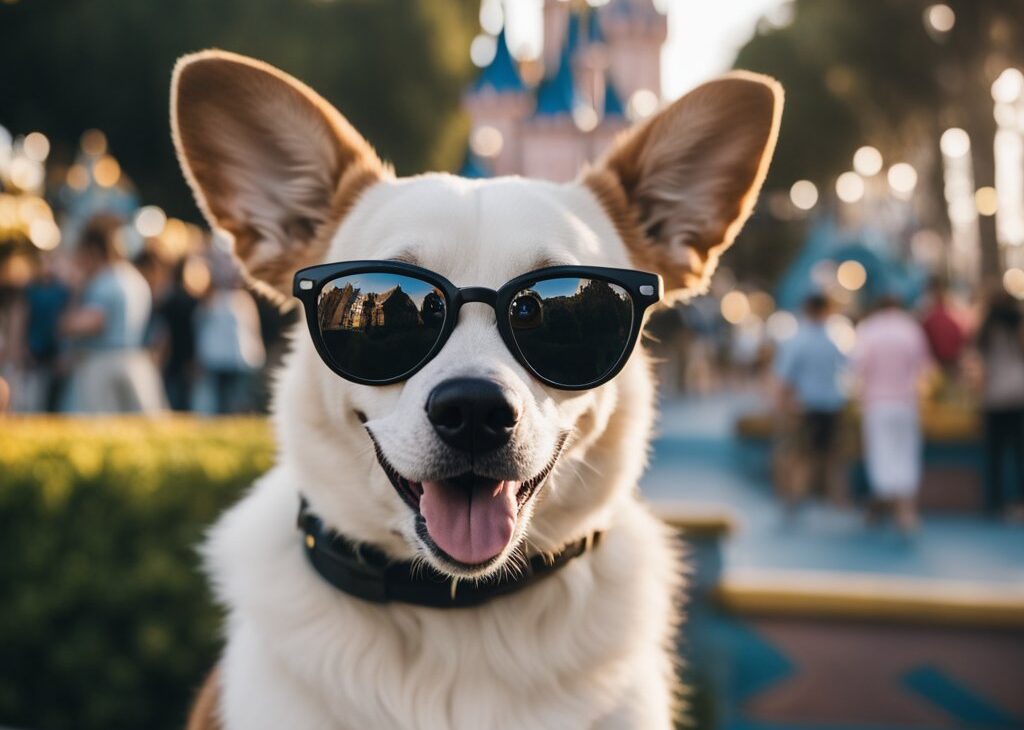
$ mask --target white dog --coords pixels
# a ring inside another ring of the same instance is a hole
[[[308,308],[309,332],[300,327],[275,391],[278,464],[213,528],[204,552],[218,598],[228,610],[226,650],[192,711],[193,728],[670,728],[677,708],[674,641],[681,571],[670,535],[637,497],[654,417],[654,386],[645,353],[630,340],[616,365],[602,348],[640,330],[646,309],[662,294],[657,277],[627,272],[583,275],[550,266],[631,268],[661,274],[671,297],[700,291],[751,210],[774,148],[781,113],[782,89],[768,78],[737,73],[699,87],[624,135],[602,161],[568,185],[506,177],[476,182],[441,173],[398,179],[337,111],[302,83],[258,61],[214,50],[184,57],[175,68],[171,100],[173,136],[184,172],[209,223],[233,236],[236,253],[253,279],[280,298],[294,286]],[[570,310],[585,339],[529,344]],[[385,272],[339,279],[330,263],[375,261]],[[401,346],[373,358],[358,348],[380,346],[376,333],[394,334]],[[559,280],[503,285],[538,270]],[[601,295],[601,328],[585,324]]]

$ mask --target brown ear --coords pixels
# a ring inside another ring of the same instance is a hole
[[[661,273],[669,290],[679,297],[704,291],[720,255],[732,242],[753,208],[774,150],[782,112],[783,94],[780,84],[767,77],[739,71],[700,86],[621,137],[595,168],[584,173],[582,178],[611,217],[638,267]]]
[[[301,82],[260,61],[221,51],[206,51],[182,57],[175,66],[171,89],[171,118],[173,138],[182,169],[209,224],[232,235],[236,254],[251,276],[286,296],[291,290],[291,275],[299,268],[321,261],[331,232],[362,190],[388,174],[373,150],[337,110]]]

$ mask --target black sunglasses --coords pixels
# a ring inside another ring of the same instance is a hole
[[[294,279],[294,295],[303,303],[310,334],[321,358],[337,374],[356,383],[381,386],[408,379],[440,351],[457,324],[459,310],[464,303],[479,302],[494,307],[498,330],[512,355],[539,380],[557,389],[578,390],[599,386],[615,376],[626,363],[638,337],[646,309],[661,299],[662,285],[659,275],[639,271],[585,266],[558,266],[540,269],[515,278],[496,291],[479,287],[458,288],[438,274],[411,264],[388,261],[355,261],[319,265],[298,270]]]

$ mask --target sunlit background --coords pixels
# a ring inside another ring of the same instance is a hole
[[[0,567],[0,725],[22,728],[180,727],[192,693],[217,652],[217,617],[192,551],[203,530],[274,458],[266,414],[271,380],[296,316],[250,291],[231,257],[231,240],[207,229],[183,181],[170,142],[167,102],[171,67],[182,53],[216,46],[264,59],[304,80],[337,106],[402,175],[440,169],[474,178],[516,174],[568,182],[620,134],[706,79],[738,67],[779,78],[788,96],[778,148],[757,208],[706,294],[656,314],[644,339],[659,378],[662,415],[643,491],[660,515],[683,531],[695,568],[683,641],[691,718],[700,729],[1024,728],[1024,434],[1024,396],[1011,393],[1024,362],[1024,344],[993,352],[989,332],[1003,321],[1019,328],[1024,277],[1024,3],[1001,0],[721,0],[180,0],[172,5],[141,0],[3,0],[0,4],[0,415]],[[923,459],[908,511],[879,509],[867,452],[869,399],[858,361],[880,302],[926,337],[930,363],[912,407],[920,423]],[[79,254],[96,221],[113,221],[111,240],[127,273],[146,285],[134,312],[142,319],[126,370],[146,398],[76,398],[94,334],[81,319],[97,281]],[[816,373],[786,380],[792,356],[815,332],[836,351],[836,423],[818,486],[793,491],[803,467],[800,392]],[[63,417],[112,411],[147,411],[150,419]],[[1009,368],[1008,399],[991,395],[997,368]]]

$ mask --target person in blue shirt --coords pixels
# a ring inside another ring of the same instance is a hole
[[[843,385],[846,358],[827,332],[826,321],[830,312],[830,303],[824,295],[814,293],[804,302],[803,317],[796,334],[779,349],[774,366],[778,386],[777,395],[779,410],[789,425],[791,457],[776,476],[787,498],[793,506],[812,491],[820,490],[838,502],[846,501],[841,432],[842,416],[847,400]]]
[[[87,226],[77,247],[75,262],[85,281],[78,304],[61,318],[61,333],[72,341],[75,360],[64,410],[81,413],[139,412],[152,413],[161,411],[165,406],[162,384],[144,341],[151,308],[151,293],[145,279],[124,257],[119,242],[121,221],[111,216],[97,216]]]

